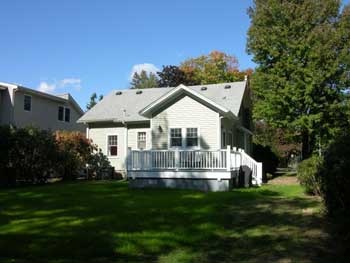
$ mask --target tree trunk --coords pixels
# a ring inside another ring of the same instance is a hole
[[[302,132],[302,160],[304,160],[310,157],[311,155],[310,139],[310,135],[307,129]]]

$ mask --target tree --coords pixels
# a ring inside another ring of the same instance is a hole
[[[163,68],[161,72],[157,72],[159,79],[158,83],[159,87],[175,87],[181,84],[186,85],[192,85],[201,84],[192,79],[191,74],[187,74],[177,66],[171,65],[167,65],[169,66],[163,66]]]
[[[325,145],[349,122],[345,115],[344,90],[350,85],[350,6],[345,7],[341,12],[341,0],[255,0],[253,6],[248,11],[251,21],[251,25],[248,32],[247,50],[253,57],[254,62],[258,65],[252,81],[252,85],[256,100],[254,111],[254,117],[260,120],[262,119],[275,127],[288,129],[299,135],[298,139],[302,144],[302,152],[303,158],[307,158],[318,146]]]
[[[158,80],[155,74],[151,72],[149,73],[145,72],[147,71],[142,70],[140,74],[136,72],[134,74],[131,83],[131,89],[136,89],[153,88],[158,87]]]
[[[90,102],[86,105],[86,109],[89,110],[94,107],[97,103],[97,94],[95,93],[93,93],[90,98]],[[101,101],[103,99],[103,95],[99,95],[98,100],[99,101]]]
[[[180,68],[183,72],[184,71],[188,78],[193,80],[197,84],[212,84],[226,82],[232,82],[236,81],[243,80],[246,75],[252,72],[252,70],[242,71],[239,70],[239,66],[237,58],[231,55],[218,51],[213,51],[207,55],[203,55],[196,58],[192,58],[188,59],[181,63]]]

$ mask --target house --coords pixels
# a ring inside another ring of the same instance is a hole
[[[84,113],[80,107],[70,94],[56,95],[49,94],[14,84],[0,82],[0,125],[13,125],[19,127],[32,126],[47,130],[64,130],[85,132],[86,128],[84,124],[77,123],[77,121]]]
[[[238,82],[208,85],[190,86],[180,85],[176,87],[141,89],[115,90],[106,96],[94,107],[86,113],[77,121],[87,125],[87,137],[97,144],[108,157],[115,169],[126,174],[130,181],[130,186],[136,187],[161,186],[187,188],[198,188],[204,190],[229,190],[238,179],[239,172],[244,165],[250,169],[253,183],[261,185],[261,165],[253,160],[249,155],[252,150],[251,92],[247,80]]]

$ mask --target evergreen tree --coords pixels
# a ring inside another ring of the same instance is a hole
[[[131,82],[131,89],[136,89],[153,88],[158,87],[158,80],[155,74],[151,72],[148,75],[146,71],[142,70],[140,74],[136,72],[134,73],[133,78]]]
[[[90,102],[86,105],[86,109],[89,110],[94,107],[97,103],[97,95],[98,94],[94,93],[90,96]],[[103,95],[99,95],[98,100],[99,101],[101,101],[103,99]]]
[[[255,0],[253,6],[248,11],[251,21],[251,25],[249,29],[247,47],[248,53],[254,55],[253,60],[258,65],[252,81],[252,85],[256,100],[254,111],[255,119],[262,119],[271,125],[292,130],[297,133],[302,144],[302,150],[303,158],[307,158],[319,145],[326,144],[341,130],[349,124],[345,109],[344,92],[350,83],[350,6],[341,9],[341,0]]]

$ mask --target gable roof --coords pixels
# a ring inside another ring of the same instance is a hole
[[[6,87],[11,86],[15,89],[18,90],[35,95],[51,100],[64,103],[65,102],[71,102],[75,109],[81,114],[85,113],[84,112],[79,105],[69,93],[64,94],[54,95],[36,90],[15,84],[0,82],[0,88],[2,87]]]
[[[189,93],[201,101],[209,104],[221,112],[230,112],[236,116],[238,116],[247,82],[245,81],[238,82],[205,85],[189,86],[181,85],[177,87],[140,89],[114,90],[112,91],[90,110],[83,115],[78,121],[82,123],[101,122],[113,121],[114,122],[136,122],[149,120],[147,113],[167,99],[181,90]],[[225,88],[225,86],[230,86],[230,88]],[[117,95],[118,91],[122,94]],[[205,90],[201,89],[206,86]],[[136,94],[141,91],[141,94]]]

